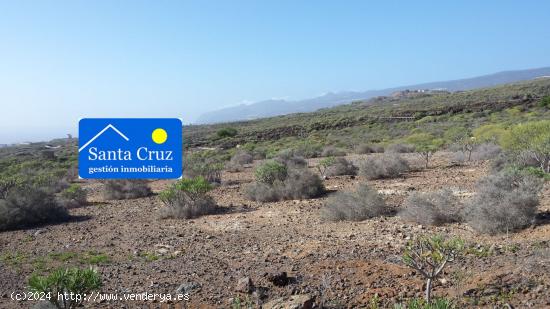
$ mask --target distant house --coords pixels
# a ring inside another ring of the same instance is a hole
[[[430,91],[429,89],[415,89],[411,90],[409,89],[405,89],[405,90],[393,92],[390,96],[394,98],[398,98],[409,97],[415,96],[427,93],[431,92]]]
[[[452,93],[445,88],[434,88],[429,91],[429,93],[434,94],[447,94]]]

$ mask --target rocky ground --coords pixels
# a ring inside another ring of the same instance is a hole
[[[329,308],[364,308],[377,293],[383,301],[396,301],[422,295],[422,278],[402,263],[401,254],[407,240],[422,233],[440,233],[459,236],[479,249],[453,263],[435,286],[436,296],[457,297],[460,307],[475,308],[509,304],[517,308],[549,308],[550,301],[550,187],[547,183],[543,193],[538,222],[533,227],[515,234],[494,236],[480,235],[464,224],[453,224],[440,227],[421,226],[395,217],[378,218],[360,222],[323,222],[318,214],[326,196],[317,199],[264,203],[249,202],[244,195],[244,187],[253,180],[253,167],[242,172],[223,174],[224,184],[211,192],[224,212],[191,220],[158,219],[158,211],[163,205],[156,196],[122,201],[103,200],[101,183],[91,182],[82,184],[90,191],[90,206],[70,210],[75,219],[68,223],[0,233],[1,262],[0,267],[0,308],[31,308],[36,302],[18,302],[10,300],[11,292],[25,292],[27,279],[34,272],[46,272],[60,266],[93,264],[102,275],[105,293],[174,293],[178,290],[189,294],[190,300],[174,308],[231,308],[235,303],[267,304],[264,308],[290,301],[317,306],[322,303]],[[398,179],[367,181],[385,195],[389,204],[398,209],[409,192],[452,188],[459,196],[468,197],[475,188],[475,181],[487,173],[488,162],[480,162],[457,166],[451,165],[445,154],[439,154],[429,169],[413,171]],[[160,302],[104,301],[86,303],[87,308],[161,308]],[[326,187],[332,192],[353,190],[356,185],[366,180],[361,177],[340,176],[325,180]],[[150,184],[157,193],[171,182],[157,181]],[[419,167],[421,163],[412,154],[408,159]],[[309,163],[312,170],[318,160],[312,158]],[[350,156],[355,162],[362,156]]]

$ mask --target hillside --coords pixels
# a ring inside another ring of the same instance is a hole
[[[542,97],[550,94],[550,77],[535,80],[461,92],[426,94],[410,97],[378,97],[309,113],[301,113],[254,120],[210,125],[194,125],[184,127],[184,141],[187,147],[205,147],[220,146],[228,149],[238,144],[259,143],[285,138],[294,139],[309,137],[321,143],[336,143],[348,148],[358,141],[367,142],[380,142],[402,136],[402,132],[416,128],[431,127],[444,127],[454,125],[463,125],[472,128],[489,121],[489,114],[517,106],[525,108],[534,105]],[[237,129],[237,135],[231,138],[219,139],[215,134],[219,129],[230,127]],[[402,119],[393,117],[412,117],[412,119]],[[431,120],[426,117],[440,117]],[[536,117],[543,118],[547,113]],[[380,130],[388,130],[386,134]],[[461,115],[451,119],[455,115]]]
[[[344,92],[330,93],[314,98],[296,101],[276,100],[269,100],[257,102],[252,104],[235,106],[222,109],[206,113],[200,116],[196,123],[202,124],[254,119],[287,114],[305,112],[311,112],[320,109],[348,103],[357,100],[365,100],[379,96],[387,96],[395,92],[408,89],[412,90],[423,89],[444,89],[448,91],[456,91],[469,90],[528,80],[543,76],[550,76],[550,67],[525,70],[507,71],[465,79],[417,84],[378,90],[372,90],[361,92]]]

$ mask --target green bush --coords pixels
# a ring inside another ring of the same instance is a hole
[[[202,195],[207,193],[213,188],[211,184],[202,177],[199,177],[191,179],[185,178],[179,180],[173,184],[167,189],[159,193],[160,200],[164,200],[173,198],[175,194],[181,191],[185,192],[192,195]]]
[[[224,158],[214,151],[200,151],[187,154],[184,161],[184,175],[189,178],[203,177],[204,178],[211,183],[221,183],[221,173],[224,167]]]
[[[187,219],[194,218],[204,215],[215,213],[218,210],[214,200],[209,196],[206,193],[212,189],[212,185],[202,177],[198,177],[193,179],[181,179],[165,190],[160,193],[159,197],[166,207],[161,210],[161,217],[166,218],[183,218]]]
[[[325,189],[322,181],[318,175],[312,173],[308,170],[304,168],[292,168],[287,171],[285,166],[284,179],[279,178],[283,175],[280,171],[280,165],[275,173],[268,172],[266,181],[259,181],[265,177],[257,178],[256,182],[249,185],[246,189],[246,194],[249,199],[262,202],[268,202],[292,199],[305,199],[317,197],[324,193]]]
[[[53,193],[57,193],[68,187],[70,178],[69,176],[71,167],[74,166],[72,162],[59,162],[59,160],[30,159],[25,157],[21,159],[3,159],[0,156],[0,179],[7,180],[14,180],[19,184],[29,185],[39,187],[46,191]]]
[[[502,139],[502,143],[505,148],[506,149],[517,155],[526,155],[537,162],[542,170],[548,174],[550,171],[550,120],[542,120],[544,121],[529,122],[517,125],[511,128],[509,134]]]
[[[301,199],[317,197],[325,191],[322,181],[318,176],[312,173],[306,168],[293,166],[288,160],[286,164],[278,161],[272,160],[266,162],[257,168],[255,172],[255,176],[256,182],[250,185],[246,189],[246,193],[249,199],[262,202],[275,201],[287,199]]]
[[[281,181],[286,178],[288,173],[287,166],[282,163],[271,160],[273,161],[268,161],[259,166],[255,171],[255,178],[257,182],[268,184],[272,184],[277,180]]]
[[[429,161],[433,154],[444,144],[444,140],[436,138],[431,134],[427,133],[417,133],[407,137],[407,142],[411,144],[415,147],[415,151],[423,157],[425,161],[425,167],[427,168],[429,164]]]
[[[294,151],[295,155],[300,156],[304,158],[315,158],[320,156],[322,151],[322,145],[319,144],[314,142],[309,141],[305,141],[295,147],[294,146]]]
[[[226,128],[224,128],[217,131],[216,134],[218,138],[235,137],[238,133],[237,129],[230,127]]]
[[[502,139],[507,133],[506,129],[500,124],[486,124],[488,125],[483,125],[473,130],[473,135],[478,143],[499,143]]]
[[[100,289],[102,285],[102,281],[100,276],[97,271],[91,268],[84,269],[74,268],[68,268],[66,269],[59,269],[46,276],[40,276],[34,273],[29,279],[28,284],[31,292],[40,293],[51,296],[49,301],[58,308],[63,309],[70,309],[80,307],[84,300],[82,297]],[[63,299],[58,299],[59,294],[66,295]],[[72,293],[72,298],[70,297]]]
[[[546,96],[544,97],[543,97],[539,103],[539,106],[542,107],[550,107],[550,96]]]
[[[20,178],[16,178],[14,177],[10,178],[4,177],[6,178],[0,178],[0,199],[5,199],[10,190],[17,187],[18,186],[22,185],[22,181]]]
[[[466,128],[459,126],[453,126],[448,129],[444,132],[443,136],[447,144],[463,144],[463,142],[469,142],[470,139],[471,141],[471,131]]]
[[[523,168],[522,171],[523,172],[528,175],[531,175],[536,177],[541,178],[547,181],[550,180],[550,173],[547,173],[542,170],[542,169],[530,166]]]
[[[462,254],[464,250],[464,241],[458,238],[445,239],[442,235],[436,235],[432,236],[422,236],[408,242],[403,254],[403,262],[408,266],[412,268],[422,275],[426,281],[425,290],[425,296],[424,300],[427,305],[432,303],[431,295],[432,289],[432,285],[448,264],[454,261],[456,257]]]

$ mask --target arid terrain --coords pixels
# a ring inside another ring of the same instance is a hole
[[[181,219],[159,219],[158,212],[163,205],[157,196],[128,200],[104,200],[101,182],[81,181],[88,194],[88,206],[69,210],[73,218],[71,222],[0,233],[2,260],[0,264],[0,308],[31,308],[36,302],[17,302],[10,299],[11,292],[26,292],[27,280],[33,271],[47,271],[60,266],[94,264],[103,278],[102,293],[176,293],[177,289],[189,293],[190,300],[182,303],[184,308],[231,308],[237,300],[257,306],[280,298],[299,294],[302,300],[311,298],[317,307],[322,303],[329,308],[365,308],[376,294],[385,303],[422,295],[423,278],[402,263],[402,253],[406,242],[416,235],[437,233],[461,237],[475,249],[450,265],[434,286],[435,296],[460,297],[459,307],[478,308],[549,308],[550,302],[550,185],[545,183],[536,224],[525,230],[507,235],[490,236],[477,233],[465,224],[449,224],[438,227],[417,225],[394,216],[375,218],[359,222],[327,222],[320,219],[319,211],[327,197],[266,203],[251,202],[243,195],[244,187],[254,179],[253,166],[247,166],[243,172],[222,172],[223,183],[209,193],[223,209],[220,213],[189,220]],[[334,176],[323,181],[330,195],[337,191],[351,191],[360,183],[366,182],[377,189],[396,211],[400,208],[405,197],[411,192],[450,188],[458,196],[465,199],[472,194],[477,180],[488,173],[489,161],[470,162],[460,165],[452,164],[447,153],[437,152],[429,169],[421,169],[420,157],[407,153],[406,158],[416,168],[399,178],[368,181],[360,176]],[[105,301],[84,303],[89,308],[161,308],[160,302]],[[150,186],[157,192],[169,186],[170,181],[153,181]],[[346,156],[355,162],[376,154]],[[319,159],[308,159],[309,169],[314,172]]]

